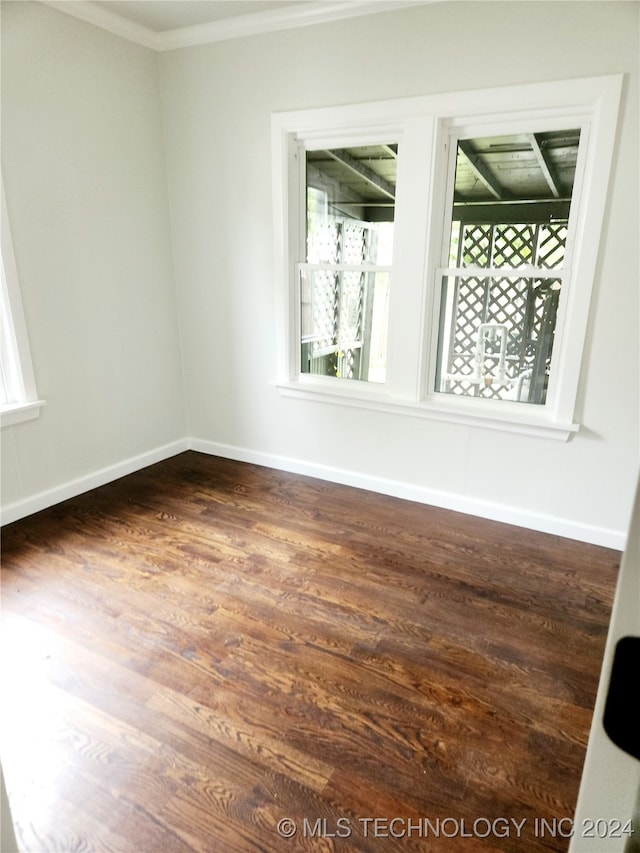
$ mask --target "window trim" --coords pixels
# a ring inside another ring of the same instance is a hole
[[[592,293],[615,142],[623,74],[480,90],[272,114],[273,195],[278,287],[278,371],[274,384],[287,396],[391,412],[564,440],[579,429],[574,417]],[[434,392],[435,360],[437,345],[440,287],[437,275],[442,266],[444,235],[449,218],[447,151],[450,136],[472,126],[474,135],[490,135],[498,127],[510,132],[519,125],[553,126],[577,125],[588,129],[570,217],[575,240],[568,285],[560,303],[558,323],[562,323],[562,341],[554,352],[553,392],[544,405],[466,398]],[[336,146],[336,138],[351,144],[394,135],[399,144],[396,231],[407,252],[394,251],[390,310],[387,383],[374,389],[367,383],[298,373],[295,268],[299,259],[292,248],[300,245],[300,212],[304,190],[299,153],[301,146]],[[423,203],[404,206],[401,197],[402,182],[408,181]],[[424,168],[420,174],[407,174],[419,148]],[[414,324],[410,334],[405,334],[407,322]]]
[[[3,184],[1,199],[2,275],[2,291],[0,295],[3,310],[2,363],[11,362],[8,371],[13,388],[14,401],[0,404],[0,421],[2,428],[38,418],[45,401],[38,398],[17,269]]]

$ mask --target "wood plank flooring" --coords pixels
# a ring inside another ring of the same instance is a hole
[[[3,764],[21,848],[26,851],[98,851],[126,853],[185,853],[189,851],[432,851],[436,853],[564,851],[569,840],[552,831],[555,821],[573,817],[619,561],[617,552],[307,478],[189,452],[3,528],[2,610]]]

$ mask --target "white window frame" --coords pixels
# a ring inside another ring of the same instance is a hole
[[[580,427],[573,419],[615,140],[623,74],[281,113],[272,115],[274,213],[279,303],[279,353],[277,387],[286,395],[565,440]],[[545,405],[454,396],[434,391],[441,278],[446,256],[450,218],[452,148],[457,137],[511,133],[526,127],[529,132],[545,129],[581,127],[581,140],[569,224],[571,263],[566,265],[556,327],[550,385]],[[304,212],[305,208],[304,151],[312,149],[381,143],[398,142],[398,166],[394,250],[390,290],[387,379],[384,385],[300,373],[299,307],[296,264],[304,261]]]
[[[37,418],[45,401],[38,398],[16,265],[3,185],[2,190],[1,272],[0,311],[0,368],[2,372],[2,380],[10,401],[0,403],[0,420],[2,428]]]

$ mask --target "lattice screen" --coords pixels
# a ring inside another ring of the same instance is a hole
[[[338,271],[313,271],[312,292],[312,318],[313,340],[306,354],[310,361],[310,372],[351,378],[360,378],[361,348],[363,337],[363,323],[367,274],[356,271]],[[355,265],[369,262],[371,251],[371,230],[366,224],[351,220],[334,219],[309,233],[307,252],[309,262],[320,263],[339,263]]]
[[[517,268],[528,267],[551,270],[560,268],[564,259],[567,222],[547,224],[462,224],[458,247],[458,267],[513,268],[516,275],[508,277],[459,276],[455,280],[449,350],[445,358],[446,391],[459,395],[517,399],[522,387],[520,376],[530,390],[525,398],[532,402],[544,402],[545,376],[550,359],[560,283],[560,278],[517,276]],[[483,380],[479,382],[476,356],[480,327],[486,323],[506,326],[506,380],[499,383],[495,381],[498,366],[500,338],[485,339],[482,369]]]

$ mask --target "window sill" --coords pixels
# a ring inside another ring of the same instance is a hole
[[[35,419],[39,417],[40,410],[47,402],[43,400],[38,400],[25,403],[5,404],[0,407],[0,419],[2,428]]]
[[[274,383],[283,396],[428,419],[519,434],[565,441],[579,429],[579,424],[554,420],[549,411],[532,412],[529,404],[463,399],[440,399],[441,395],[435,395],[424,401],[412,401],[395,398],[385,391],[376,391],[369,388],[353,388],[353,380],[329,380],[337,386],[328,388],[325,381],[305,377],[299,381],[279,381]]]

